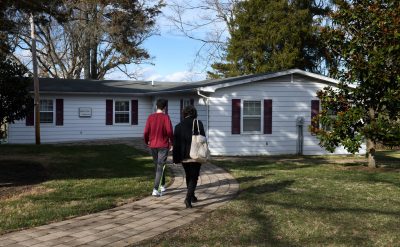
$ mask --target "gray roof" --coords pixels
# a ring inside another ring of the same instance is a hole
[[[101,94],[144,94],[148,95],[185,92],[194,92],[198,90],[208,92],[212,92],[219,88],[271,78],[297,73],[323,80],[329,82],[333,82],[333,79],[301,70],[297,69],[283,71],[272,73],[266,73],[253,75],[249,75],[213,80],[207,80],[195,82],[154,82],[153,86],[151,81],[110,80],[67,79],[43,78],[39,78],[40,92],[43,93],[66,93]],[[33,84],[31,89],[33,91]]]

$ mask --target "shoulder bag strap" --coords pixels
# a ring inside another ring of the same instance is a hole
[[[197,127],[198,131],[198,135],[200,135],[200,132],[198,119],[196,119]]]

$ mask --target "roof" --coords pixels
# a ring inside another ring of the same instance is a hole
[[[207,80],[195,82],[161,82],[141,81],[119,80],[99,80],[77,79],[65,79],[43,78],[39,79],[40,88],[40,92],[44,93],[89,94],[115,94],[138,95],[150,95],[170,93],[189,92],[194,92],[198,91],[207,92],[215,92],[216,89],[227,87],[268,79],[294,74],[298,74],[324,81],[329,84],[338,84],[337,80],[317,74],[308,72],[298,69],[289,70],[271,73],[240,76],[236,77],[213,80]]]

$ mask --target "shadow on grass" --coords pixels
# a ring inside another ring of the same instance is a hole
[[[149,179],[153,179],[154,173],[154,167],[150,155],[126,145],[76,145],[72,146],[54,145],[3,145],[0,150],[0,186],[14,186],[34,184],[49,180],[60,179],[76,179],[119,178],[142,177]]]
[[[49,177],[46,170],[39,162],[31,161],[9,160],[2,160],[0,167],[0,188],[5,187],[18,186],[31,185],[43,182]]]

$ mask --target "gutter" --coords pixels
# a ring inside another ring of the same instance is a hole
[[[210,97],[208,97],[200,93],[200,90],[197,90],[197,94],[201,97],[205,99],[206,105],[206,117],[207,129],[206,133],[207,131],[207,137],[209,137],[209,107]]]

